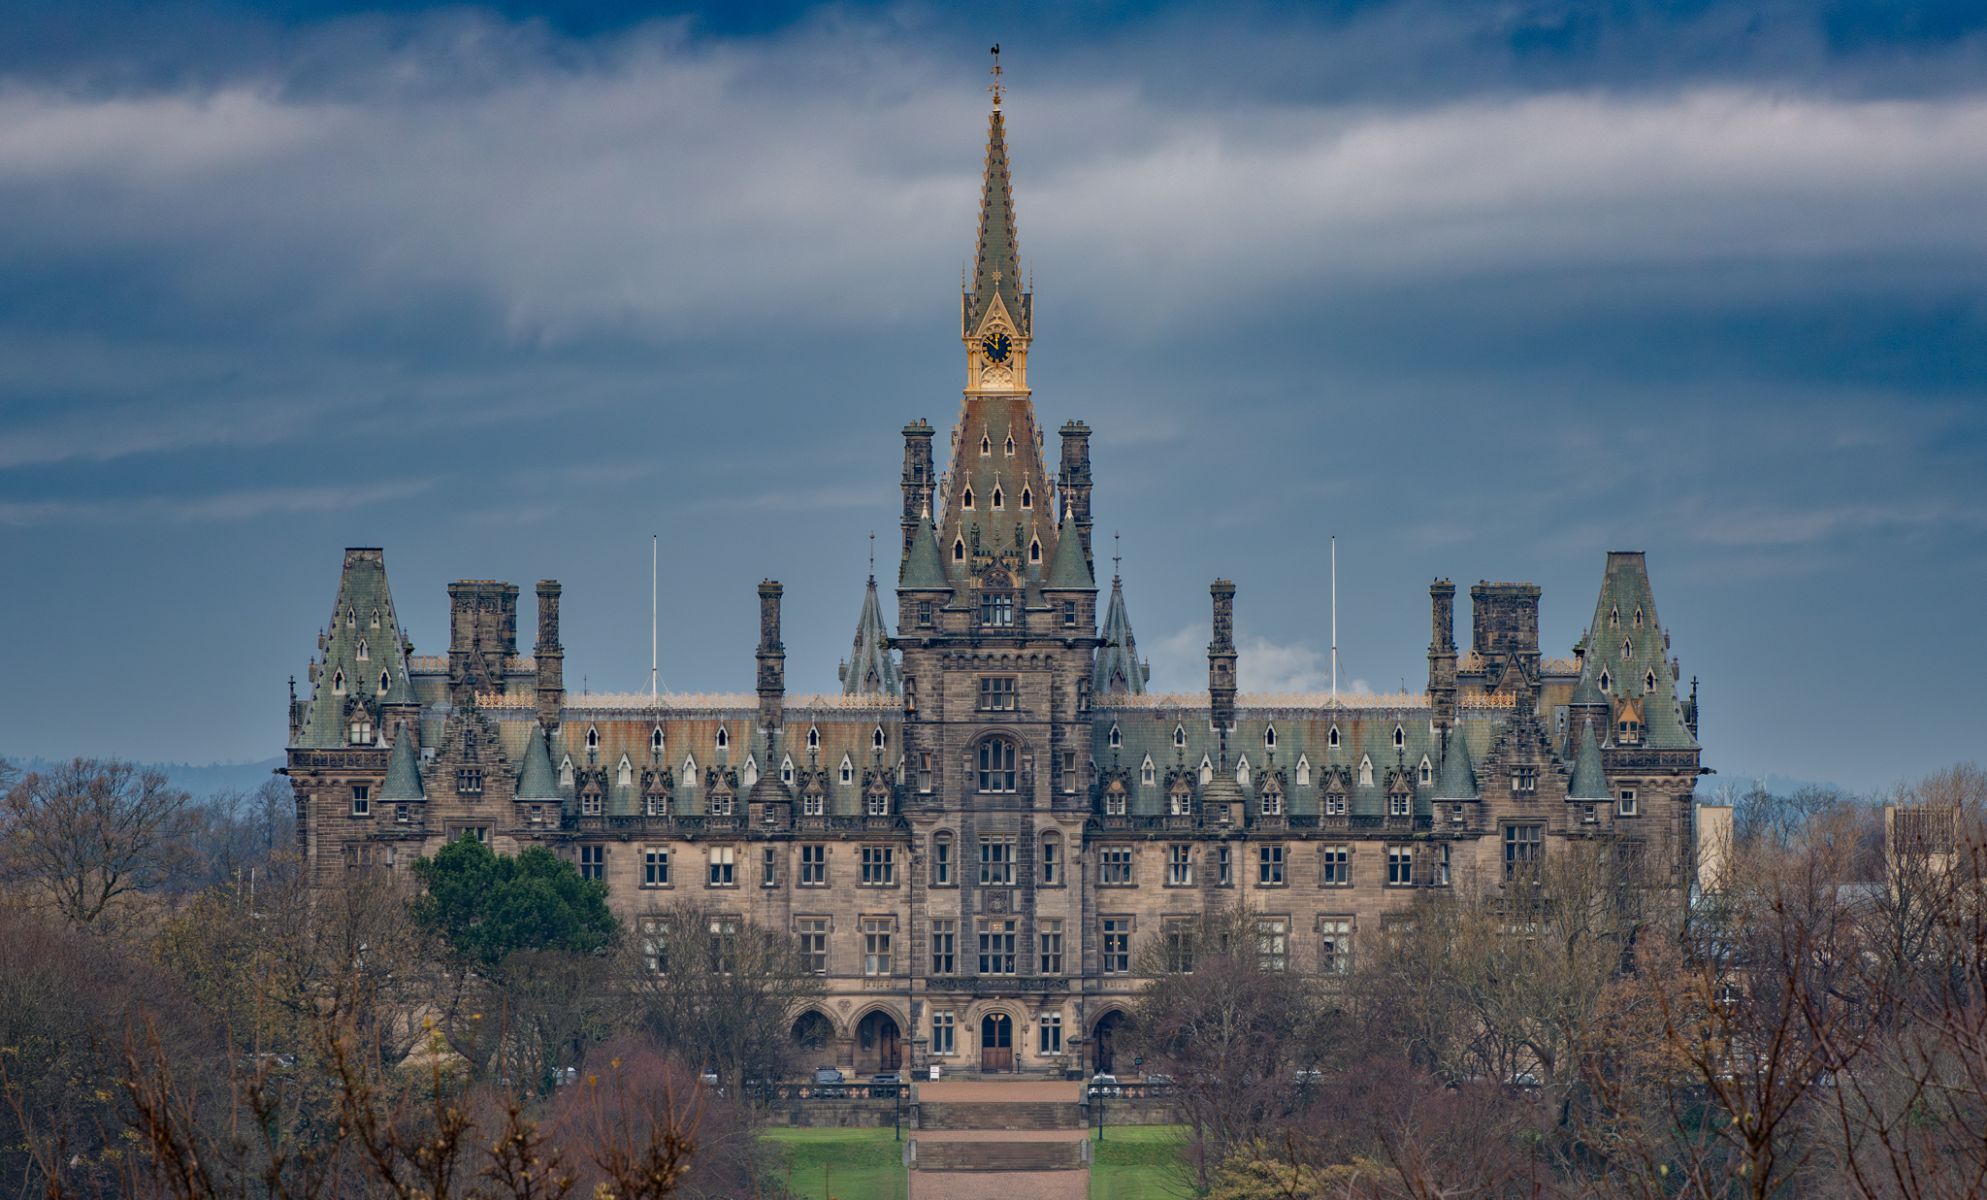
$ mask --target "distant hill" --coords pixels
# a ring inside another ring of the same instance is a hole
[[[142,763],[138,766],[162,771],[174,785],[187,791],[197,798],[228,790],[252,791],[271,777],[271,772],[285,764],[281,756],[254,762],[192,764],[182,763]],[[43,769],[53,765],[53,761],[38,757],[18,758],[0,754],[24,771]]]

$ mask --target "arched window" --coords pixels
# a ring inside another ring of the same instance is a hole
[[[1024,486],[1020,502],[1021,508],[1025,510],[1032,509],[1032,492],[1030,488]]]
[[[1214,773],[1213,764],[1210,758],[1204,755],[1199,767],[1200,781],[1203,787],[1213,782]]]
[[[1423,786],[1431,785],[1434,780],[1434,771],[1432,761],[1425,755],[1421,760],[1418,773],[1419,783]]]
[[[599,735],[597,727],[589,726],[586,736],[586,745],[589,750],[597,750],[599,746]]]
[[[384,694],[390,689],[391,681],[389,672],[383,670],[379,680],[378,690],[380,694]]]
[[[807,747],[811,750],[818,750],[821,741],[820,734],[817,727],[810,726],[807,735]]]
[[[361,637],[358,643],[356,651],[356,657],[358,661],[369,661],[369,646],[367,638]]]
[[[972,488],[969,484],[964,490],[962,500],[963,508],[967,510],[972,510],[975,505],[975,496]]]
[[[1373,786],[1373,768],[1370,757],[1362,756],[1359,768],[1359,786]]]
[[[1328,732],[1327,743],[1329,748],[1338,748],[1341,743],[1341,736],[1338,728],[1335,724],[1330,727]]]
[[[955,562],[964,560],[965,556],[965,545],[962,538],[956,538],[954,544],[952,557]]]
[[[1249,786],[1252,776],[1252,768],[1245,753],[1238,762],[1236,770],[1236,782],[1240,785],[1245,787]]]
[[[1299,786],[1309,786],[1311,782],[1311,766],[1307,756],[1301,756],[1298,763],[1296,781]]]
[[[1148,786],[1154,784],[1156,777],[1156,766],[1148,753],[1141,764],[1140,775],[1141,784]]]
[[[332,683],[332,691],[334,695],[343,695],[345,692],[345,678],[341,670],[334,672],[334,677]]]
[[[1122,747],[1122,736],[1121,731],[1118,725],[1114,723],[1110,729],[1108,735],[1108,743],[1111,749],[1118,749]]]
[[[791,787],[795,777],[795,766],[790,756],[785,756],[782,761],[780,769],[780,778],[782,783]]]
[[[1276,748],[1277,742],[1277,733],[1272,723],[1265,729],[1264,741],[1266,749],[1272,750]]]
[[[1186,744],[1186,733],[1183,725],[1177,725],[1173,735],[1173,743],[1176,748],[1184,748]]]
[[[729,745],[729,737],[728,730],[724,725],[720,725],[717,731],[715,741],[716,748],[721,751],[727,749]]]
[[[872,748],[878,750],[882,750],[885,745],[885,734],[883,729],[879,723],[873,730],[872,737]]]
[[[845,753],[841,760],[839,768],[839,782],[845,786],[854,782],[854,770],[851,758]]]
[[[1393,743],[1396,748],[1404,748],[1405,738],[1403,726],[1397,725],[1393,733]]]
[[[976,755],[978,791],[982,793],[1014,793],[1017,789],[1017,746],[1011,739],[996,736],[984,739],[977,746]]]
[[[952,833],[940,831],[933,836],[931,844],[930,881],[933,886],[950,886],[955,882],[953,873],[955,868],[954,839]]]
[[[996,483],[992,496],[992,507],[996,510],[1000,510],[1004,509],[1005,496],[1003,489]]]
[[[631,785],[633,781],[633,770],[631,762],[624,753],[618,764],[617,781],[618,786],[626,787]]]
[[[1035,563],[1039,563],[1042,559],[1041,547],[1039,538],[1031,538],[1029,553],[1029,560]]]
[[[665,747],[665,736],[659,725],[652,729],[650,744],[652,754],[658,758],[663,754]]]
[[[747,759],[741,770],[741,785],[747,788],[754,786],[758,781],[758,771],[755,755],[749,754]]]

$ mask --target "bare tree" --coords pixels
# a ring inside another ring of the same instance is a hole
[[[128,896],[166,883],[183,861],[190,800],[186,792],[170,786],[163,774],[121,762],[103,762],[78,758],[44,772],[31,772],[9,788],[0,802],[0,861],[9,875],[77,925],[95,925]]]
[[[623,961],[630,992],[640,1008],[642,1026],[657,1042],[690,1064],[715,1073],[729,1096],[741,1096],[748,1081],[774,1081],[791,1072],[797,1052],[790,1035],[793,1020],[823,994],[819,979],[805,970],[793,936],[687,900],[635,921],[624,939]]]

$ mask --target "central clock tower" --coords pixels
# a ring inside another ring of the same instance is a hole
[[[1027,394],[1027,356],[1032,334],[1032,294],[1023,289],[1018,260],[1018,241],[1009,172],[997,61],[984,169],[980,221],[972,277],[962,292],[962,335],[968,358],[967,394]]]

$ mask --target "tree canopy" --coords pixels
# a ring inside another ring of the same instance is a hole
[[[426,926],[441,935],[458,955],[492,968],[519,950],[551,950],[585,955],[606,949],[616,937],[617,924],[607,906],[605,884],[582,878],[574,866],[537,845],[516,856],[499,855],[474,837],[463,837],[415,864],[415,871],[427,890],[415,903],[416,916]]]

